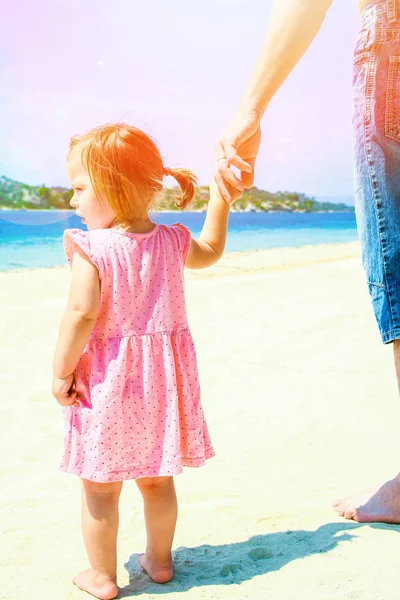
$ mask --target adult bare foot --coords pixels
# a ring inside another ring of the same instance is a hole
[[[400,524],[400,473],[392,480],[385,483],[380,487],[372,489],[336,500],[333,505],[335,510],[340,516],[360,522],[382,522],[392,524]]]
[[[73,583],[80,589],[87,592],[100,600],[113,600],[118,594],[118,589],[115,578],[113,579],[106,575],[99,573],[92,569],[89,569],[80,573],[73,579]]]
[[[153,562],[144,554],[140,554],[138,558],[138,562],[141,567],[149,576],[154,582],[162,584],[170,581],[173,577],[173,567],[172,558],[169,564],[163,565],[158,565]]]

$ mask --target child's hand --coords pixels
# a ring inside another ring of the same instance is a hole
[[[58,378],[53,375],[52,393],[55,398],[60,405],[65,406],[79,405],[79,401],[77,399],[77,392],[76,392],[74,375],[72,374],[65,378]]]
[[[214,178],[212,178],[210,185],[210,198],[218,198],[222,201],[227,203],[230,206],[241,196],[242,192],[237,189],[229,184],[225,182],[225,187],[226,191],[229,196],[229,200],[225,200],[220,192],[218,187]]]
[[[231,188],[235,187],[237,191],[245,188],[250,189],[254,184],[254,168],[261,140],[260,122],[264,112],[248,108],[242,105],[226,129],[216,146],[214,158],[214,176],[221,194],[229,205],[239,197],[237,196],[233,201]],[[231,170],[232,165],[240,170],[240,178]]]

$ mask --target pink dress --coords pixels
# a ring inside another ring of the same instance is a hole
[[[64,232],[64,247],[70,265],[76,243],[83,250],[98,269],[101,282],[100,308],[95,327],[76,368],[76,383],[81,406],[65,407],[63,411],[66,428],[64,452],[60,469],[83,478],[98,482],[110,482],[144,477],[177,475],[182,472],[182,466],[198,467],[214,455],[202,409],[195,349],[187,320],[184,293],[184,266],[190,245],[190,231],[180,223],[170,226],[158,225],[149,233],[137,234],[108,229],[86,231],[71,229]]]

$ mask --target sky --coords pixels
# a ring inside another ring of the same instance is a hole
[[[106,122],[124,121],[143,129],[157,140],[167,166],[189,168],[197,174],[201,184],[207,185],[211,176],[213,149],[218,138],[234,113],[262,45],[273,0],[203,0],[196,2],[185,0],[34,0],[5,1],[0,28],[0,174],[33,185],[68,186],[65,160],[70,137]],[[352,53],[360,24],[355,0],[333,0],[333,4],[317,37],[297,67],[272,100],[262,121],[263,140],[256,167],[256,186],[271,191],[297,191],[313,196],[353,196],[351,105]]]

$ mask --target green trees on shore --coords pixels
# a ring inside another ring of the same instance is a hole
[[[355,208],[344,204],[325,202],[318,202],[314,199],[298,193],[288,192],[281,192],[273,193],[254,187],[250,190],[245,190],[241,197],[233,206],[232,210],[249,212],[253,211],[274,212],[278,211],[293,212],[339,211],[353,212]],[[0,176],[0,209],[70,209],[69,201],[72,195],[72,190],[60,187],[32,186],[12,180],[4,176]],[[156,207],[160,210],[176,210],[175,199],[178,192],[177,188],[164,188],[156,202]],[[188,210],[206,210],[209,195],[209,188],[201,185],[196,191],[195,196]]]

